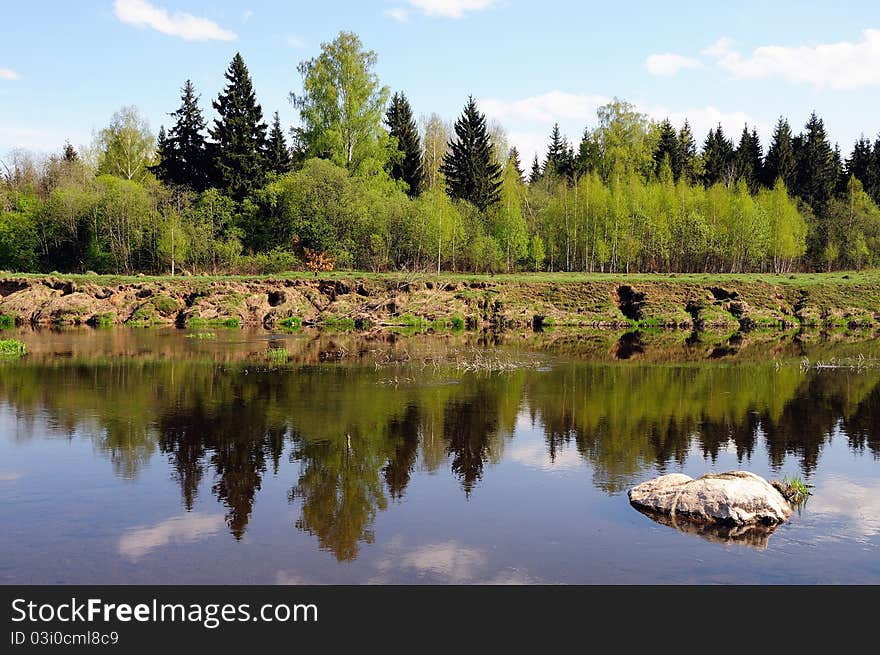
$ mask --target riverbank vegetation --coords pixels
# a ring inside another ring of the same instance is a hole
[[[745,126],[736,143],[717,126],[699,148],[687,122],[677,131],[669,121],[654,122],[620,99],[601,107],[578,144],[569,143],[555,126],[542,162],[535,156],[528,175],[500,125],[488,121],[471,97],[453,126],[434,113],[417,122],[404,92],[392,94],[376,75],[377,53],[365,49],[356,34],[344,32],[299,66],[303,91],[290,94],[301,124],[285,131],[276,112],[267,124],[244,59],[237,53],[226,72],[226,84],[211,105],[216,114],[209,125],[193,83],[185,81],[179,105],[155,137],[136,107],[122,107],[87,149],[77,152],[68,142],[60,153],[44,159],[19,151],[3,159],[0,189],[0,269],[31,272],[159,273],[274,273],[299,269],[316,273],[332,270],[470,272],[774,272],[861,269],[880,265],[880,143],[861,138],[846,159],[828,138],[821,118],[812,114],[799,134],[781,117],[765,154],[755,129]]]

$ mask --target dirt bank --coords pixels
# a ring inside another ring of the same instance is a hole
[[[362,275],[337,273],[326,277],[246,278],[63,276],[3,275],[0,279],[0,315],[12,317],[19,324],[165,325],[188,326],[221,325],[234,326],[321,325],[361,329],[386,326],[483,327],[538,328],[556,324],[597,328],[656,327],[744,329],[759,327],[833,326],[868,327],[880,325],[880,277],[826,281],[805,275],[800,281],[724,276],[647,277],[562,275],[552,276],[440,276]]]

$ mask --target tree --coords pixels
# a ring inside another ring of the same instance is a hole
[[[729,187],[734,182],[736,169],[735,154],[732,142],[726,138],[719,122],[717,129],[710,130],[704,143],[703,152],[704,170],[703,181],[706,186],[711,186],[720,182]]]
[[[389,97],[389,88],[381,85],[375,71],[377,57],[375,51],[365,51],[358,36],[350,32],[340,32],[335,40],[321,45],[322,53],[317,57],[300,63],[298,69],[303,79],[303,95],[290,94],[291,101],[299,109],[302,125],[298,130],[299,138],[305,148],[307,156],[328,159],[354,173],[373,173],[383,168],[389,157],[388,136],[382,127],[382,116]]]
[[[654,147],[649,131],[649,121],[646,115],[638,111],[634,105],[617,99],[597,109],[598,126],[593,133],[596,145],[597,159],[601,175],[607,180],[613,176],[617,178],[633,173],[646,178],[650,175],[653,168],[653,157]]]
[[[763,167],[763,185],[771,189],[780,178],[788,189],[794,191],[796,183],[795,179],[797,163],[795,158],[793,137],[788,121],[780,116],[775,128]]]
[[[697,158],[696,143],[688,121],[686,119],[678,134],[677,144],[678,154],[676,160],[677,168],[673,167],[673,174],[676,180],[683,179],[689,183],[694,182],[697,178],[696,162]]]
[[[421,144],[417,128],[412,113],[411,106],[403,93],[395,93],[386,114],[385,121],[389,129],[390,136],[396,139],[397,155],[392,157],[390,169],[391,177],[396,180],[401,180],[407,184],[407,192],[410,197],[416,197],[420,191],[422,180],[422,167]]]
[[[67,162],[71,163],[79,161],[79,157],[76,151],[71,144],[69,140],[66,140],[64,148],[62,154],[62,159]]]
[[[211,164],[205,137],[203,133],[206,123],[198,104],[199,98],[191,81],[187,80],[182,90],[181,106],[169,115],[175,119],[175,123],[166,135],[164,128],[160,129],[157,145],[158,164],[152,168],[159,179],[170,184],[185,186],[197,191],[203,190],[209,186],[211,178]]]
[[[669,165],[674,179],[677,180],[680,174],[680,151],[678,137],[674,128],[668,118],[662,121],[659,127],[658,141],[653,153],[654,167],[654,174],[659,177],[661,168],[665,162]]]
[[[796,164],[796,186],[795,193],[809,205],[817,215],[820,215],[831,198],[839,178],[834,151],[827,138],[822,120],[813,112],[805,126],[805,132],[801,135],[800,146],[795,150]]]
[[[266,159],[269,170],[281,174],[288,172],[292,166],[291,154],[287,146],[281,126],[279,113],[276,111],[274,115],[272,126],[269,133],[266,148]]]
[[[485,116],[477,109],[475,98],[470,96],[462,114],[453,127],[457,138],[449,144],[449,150],[445,156],[441,170],[446,178],[447,192],[451,197],[468,201],[482,211],[499,201],[501,184],[501,166],[492,161],[492,147],[487,129]]]
[[[427,117],[422,119],[422,127],[424,145],[422,162],[423,182],[427,189],[433,189],[440,184],[442,176],[441,170],[443,160],[448,148],[450,130],[448,125],[438,114],[434,113]]]
[[[508,160],[508,164],[512,166],[517,173],[519,180],[525,182],[525,174],[520,161],[520,156],[517,148],[515,146],[510,148]]]
[[[855,143],[851,154],[845,163],[845,171],[847,178],[855,176],[867,189],[870,183],[870,176],[872,171],[873,157],[871,142],[862,135]]]
[[[532,164],[528,181],[529,185],[534,185],[540,180],[542,176],[542,172],[541,168],[537,154],[534,157]]]
[[[754,194],[763,178],[762,147],[757,133],[754,127],[750,133],[746,124],[743,129],[738,147],[736,151],[736,168],[738,177],[745,181],[750,191]]]
[[[215,143],[216,153],[214,164],[219,186],[236,200],[241,200],[252,190],[262,184],[266,167],[264,153],[267,126],[264,122],[261,106],[257,103],[249,72],[240,53],[236,53],[224,76],[228,83],[212,105],[219,115],[209,132]]]
[[[573,154],[565,137],[561,134],[558,123],[555,123],[553,127],[543,170],[545,174],[549,173],[559,177],[569,177],[573,175],[574,171],[574,159]]]
[[[149,173],[155,151],[155,140],[146,121],[134,106],[125,106],[115,113],[107,127],[100,131],[96,139],[96,149],[98,153],[98,173],[113,175],[128,180],[142,181]]]

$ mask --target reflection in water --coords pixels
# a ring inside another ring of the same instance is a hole
[[[761,550],[766,549],[770,537],[775,530],[777,526],[764,525],[759,523],[747,525],[727,525],[719,523],[701,522],[690,520],[683,517],[656,512],[633,505],[632,507],[649,518],[660,524],[676,529],[683,533],[695,535],[712,542],[727,545],[738,545],[747,546]]]
[[[137,561],[155,549],[170,543],[190,543],[199,541],[220,531],[223,525],[223,517],[218,515],[203,515],[195,513],[190,513],[185,515],[173,517],[152,526],[143,526],[131,529],[120,538],[118,546],[119,553],[133,561]]]
[[[452,367],[423,368],[401,343],[389,344],[397,361],[413,367],[400,384],[383,384],[389,373],[372,365],[320,364],[322,353],[341,347],[308,342],[303,347],[303,364],[277,369],[246,360],[80,357],[71,360],[27,359],[0,365],[0,403],[7,404],[18,422],[17,439],[33,438],[27,428],[38,416],[51,422],[50,435],[67,438],[86,434],[110,460],[117,475],[133,479],[157,453],[167,457],[187,515],[128,533],[118,547],[130,560],[142,557],[158,544],[199,539],[217,530],[217,517],[192,514],[198,495],[209,483],[212,496],[225,508],[225,526],[237,540],[245,536],[265,475],[276,475],[284,456],[297,465],[296,478],[285,482],[298,527],[341,561],[356,559],[363,544],[373,543],[376,515],[405,496],[414,472],[447,470],[456,478],[465,498],[473,498],[488,475],[487,470],[509,448],[509,460],[541,469],[589,465],[593,484],[609,494],[625,490],[648,468],[663,470],[682,464],[693,450],[714,461],[722,453],[734,453],[739,462],[765,451],[774,469],[795,454],[806,477],[814,473],[824,448],[837,429],[845,430],[851,450],[880,456],[880,370],[802,370],[796,362],[780,366],[757,363],[668,366],[560,361],[542,370],[464,373]],[[455,555],[441,544],[411,556],[412,568],[448,572],[475,564],[473,556]],[[763,546],[769,534],[699,531],[709,539]],[[542,451],[511,442],[518,422],[543,433]],[[617,344],[615,354],[633,357],[645,349],[641,337]],[[346,343],[345,352],[374,353],[377,344]]]

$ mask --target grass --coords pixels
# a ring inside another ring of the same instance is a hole
[[[270,346],[267,350],[265,356],[268,361],[273,364],[280,365],[286,364],[289,359],[289,353],[287,349],[283,347],[274,347]]]
[[[340,331],[352,331],[356,329],[355,320],[349,317],[341,317],[331,316],[326,318],[321,322],[320,326],[326,329]]]
[[[788,501],[795,505],[802,505],[810,495],[809,486],[798,476],[784,476],[781,482],[774,482],[773,485]]]
[[[240,319],[236,317],[229,317],[227,318],[206,319],[194,318],[190,318],[186,323],[186,328],[220,327],[219,328],[240,328]]]
[[[298,317],[293,316],[282,319],[275,324],[279,327],[283,328],[288,331],[299,331],[302,327],[302,320]]]
[[[23,356],[27,353],[27,349],[24,343],[16,339],[8,339],[4,340],[0,340],[0,357],[5,358],[14,358]]]
[[[11,328],[15,326],[15,317],[11,315],[0,314],[0,329],[6,329]]]
[[[194,333],[186,334],[186,338],[190,339],[201,340],[211,340],[216,339],[216,334],[213,332],[198,332]]]

